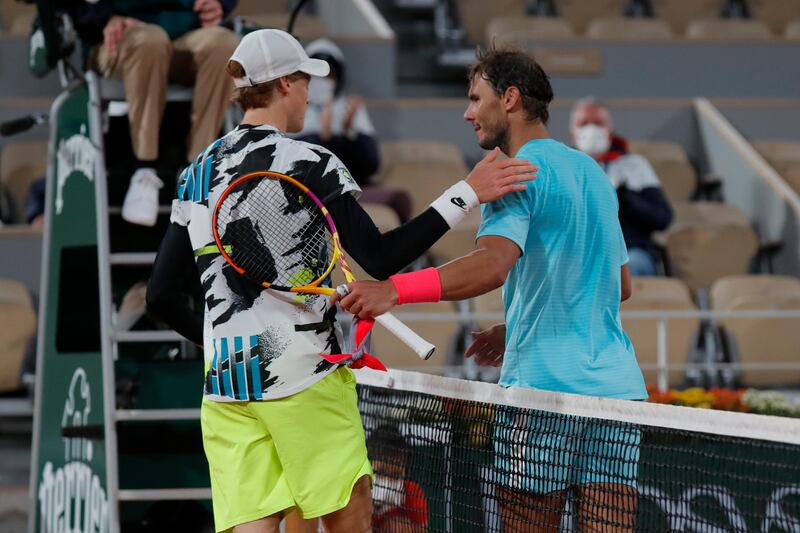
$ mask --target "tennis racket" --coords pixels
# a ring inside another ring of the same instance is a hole
[[[347,285],[342,285],[336,289],[323,285],[337,263],[348,283],[355,280],[342,249],[333,219],[317,196],[304,185],[292,177],[273,171],[252,172],[236,179],[224,190],[217,202],[212,217],[213,236],[221,254],[234,270],[246,278],[267,288],[280,291],[330,296],[337,292],[342,295],[347,295]],[[393,315],[386,313],[374,319],[406,344],[423,359],[428,359],[436,348],[418,335]]]

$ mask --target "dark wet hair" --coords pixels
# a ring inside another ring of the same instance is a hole
[[[483,77],[499,96],[503,95],[508,88],[515,87],[520,91],[523,106],[528,120],[540,122],[545,125],[549,119],[549,111],[548,107],[554,96],[549,77],[535,60],[531,54],[520,49],[509,47],[496,48],[493,45],[490,49],[477,51],[477,62],[471,66],[468,76],[471,83],[478,76]]]

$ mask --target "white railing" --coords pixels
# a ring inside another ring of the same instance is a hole
[[[708,368],[710,364],[715,369],[733,369],[774,370],[778,369],[795,370],[800,369],[800,345],[798,349],[798,362],[770,362],[748,363],[701,362],[697,363],[668,364],[668,321],[680,319],[707,319],[713,322],[720,319],[739,318],[754,318],[797,319],[800,328],[800,310],[755,310],[731,311],[707,310],[665,311],[654,310],[650,311],[624,311],[620,312],[622,320],[657,320],[657,363],[639,365],[644,369],[657,369],[657,386],[660,391],[668,390],[668,374],[670,369]],[[399,319],[409,324],[412,329],[414,321],[437,322],[458,322],[466,324],[475,321],[504,321],[504,313],[443,312],[439,313],[403,312],[401,306],[395,314]],[[451,367],[441,367],[445,371],[454,369]],[[421,366],[420,371],[425,371]]]
[[[372,37],[382,39],[394,39],[395,35],[390,26],[370,0],[327,0],[329,1],[316,3],[318,12],[329,30],[338,36],[355,37]]]

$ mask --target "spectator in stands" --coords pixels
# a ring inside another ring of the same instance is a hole
[[[422,487],[410,479],[407,467],[411,451],[407,442],[396,426],[381,426],[374,430],[367,440],[368,454],[375,473],[375,479],[373,487],[373,527],[375,531],[389,533],[421,533],[428,531],[428,504]]]
[[[150,226],[156,223],[158,204],[158,189],[163,185],[156,172],[159,149],[159,128],[165,105],[167,84],[171,81],[194,86],[190,137],[187,144],[186,162],[191,161],[218,136],[233,87],[225,72],[225,66],[237,43],[235,33],[219,25],[235,6],[236,0],[184,0],[179,2],[159,0],[99,0],[95,3],[83,3],[68,10],[85,47],[90,49],[88,65],[106,78],[122,78],[129,107],[130,132],[137,163],[122,209],[122,217],[128,222]]]
[[[380,165],[379,147],[375,132],[362,98],[357,95],[347,95],[344,90],[346,69],[344,56],[339,46],[325,38],[313,41],[306,48],[308,55],[313,58],[325,60],[332,68],[327,78],[312,78],[308,92],[308,106],[303,130],[294,138],[323,146],[338,156],[350,171],[362,190],[361,202],[384,204],[394,209],[402,223],[411,218],[412,204],[410,196],[403,191],[370,183]]]
[[[619,205],[619,218],[628,251],[631,276],[652,276],[657,274],[655,248],[652,238],[652,232],[666,229],[672,221],[672,211],[662,191],[658,177],[649,162],[643,156],[629,153],[627,140],[615,133],[611,116],[607,108],[601,103],[593,99],[583,99],[576,104],[571,113],[570,129],[576,148],[590,155],[602,166],[616,188]]]

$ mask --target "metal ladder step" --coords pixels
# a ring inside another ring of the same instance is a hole
[[[167,421],[190,420],[199,420],[200,416],[200,408],[177,408],[175,409],[118,409],[116,412],[116,421]]]
[[[186,488],[182,489],[150,489],[118,490],[118,497],[120,501],[147,501],[176,500],[207,500],[211,499],[211,488]]]
[[[175,332],[170,330],[146,330],[144,331],[117,331],[112,334],[111,340],[117,342],[164,342],[181,341],[186,340],[182,336]]]
[[[108,215],[121,215],[122,210],[122,206],[110,206],[108,209]],[[163,205],[159,205],[158,214],[166,214],[171,213],[171,205],[167,205],[161,204]]]
[[[140,265],[151,265],[155,262],[156,252],[129,252],[127,253],[114,253],[110,254],[110,261],[111,265],[129,265],[133,266]]]
[[[28,398],[0,398],[0,417],[18,417],[23,418],[32,417],[34,413],[33,404],[32,400]]]

